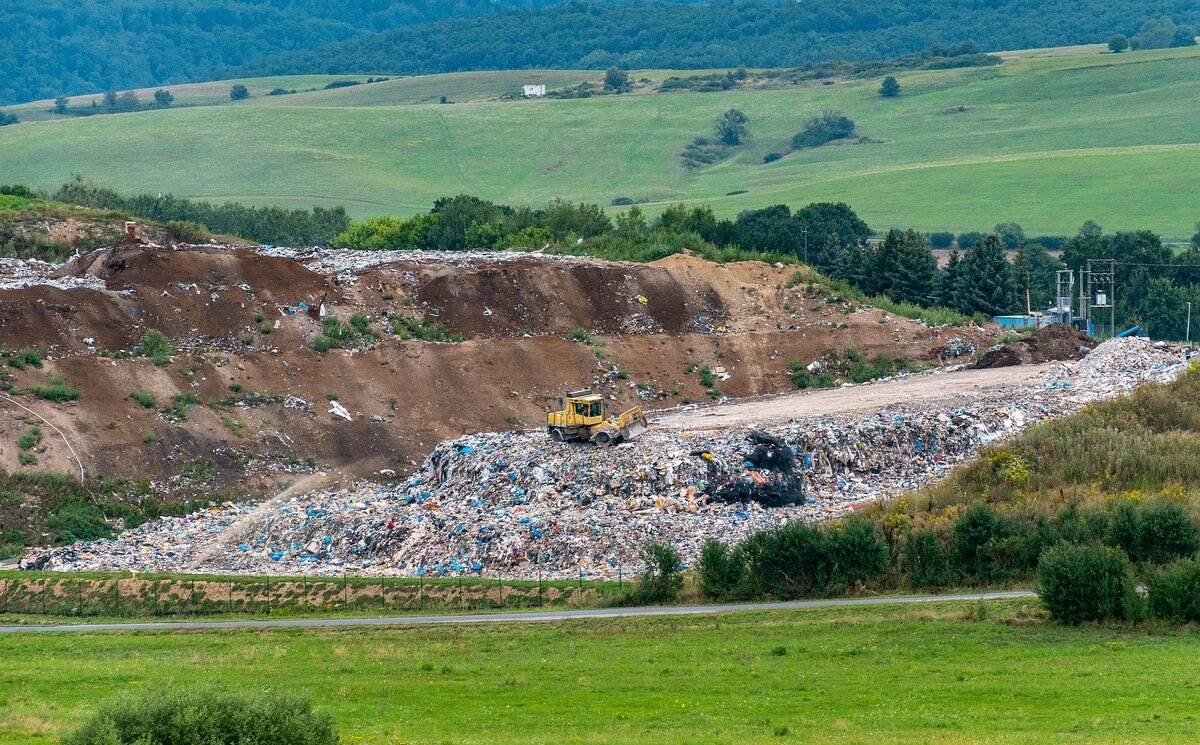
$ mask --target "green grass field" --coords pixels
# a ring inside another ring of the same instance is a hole
[[[299,206],[343,204],[355,215],[423,212],[436,197],[464,191],[507,202],[540,204],[557,197],[608,203],[620,197],[647,201],[650,212],[673,201],[708,202],[726,216],[748,207],[831,199],[848,201],[873,227],[910,226],[926,230],[986,229],[998,221],[1016,220],[1030,233],[1072,233],[1088,218],[1110,230],[1150,228],[1171,239],[1187,239],[1200,215],[1189,197],[1200,190],[1200,48],[1114,54],[1079,47],[1015,53],[999,68],[915,72],[898,75],[904,91],[896,100],[878,97],[878,79],[775,90],[635,95],[574,100],[500,101],[495,98],[527,82],[570,85],[596,73],[475,73],[399,79],[377,84],[210,106],[22,124],[0,129],[0,170],[5,179],[49,188],[76,174],[125,191],[169,191],[186,196]],[[677,154],[693,137],[709,134],[716,116],[734,106],[748,114],[753,142],[728,161],[693,172],[683,168]],[[761,163],[765,153],[783,150],[806,119],[829,108],[843,111],[875,142],[796,152],[768,166]],[[292,82],[279,78],[247,82],[256,95],[275,86],[309,88],[335,78],[326,76]],[[228,83],[196,85],[190,103],[216,102],[228,90]],[[459,103],[438,106],[441,94]],[[633,75],[662,78],[662,71]]]
[[[581,621],[546,624],[372,629],[0,636],[5,671],[0,686],[0,740],[15,745],[47,744],[85,718],[99,700],[163,687],[210,685],[245,691],[268,689],[303,692],[335,716],[346,743],[856,743],[1115,743],[1120,742],[1189,743],[1200,737],[1200,684],[1194,663],[1198,632],[1194,629],[1066,628],[1029,618],[1014,602],[992,602],[980,621],[974,604],[748,613],[712,617]]]

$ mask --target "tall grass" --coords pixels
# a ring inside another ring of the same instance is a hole
[[[915,504],[932,509],[977,501],[1026,507],[1040,503],[1076,500],[1102,502],[1120,494],[1136,500],[1156,494],[1194,502],[1200,494],[1200,367],[1195,366],[1171,384],[1146,384],[1121,397],[1089,406],[1072,416],[1036,425],[1002,446],[986,449],[973,461],[952,473],[948,478],[910,498]]]

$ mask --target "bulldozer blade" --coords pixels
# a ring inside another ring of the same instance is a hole
[[[622,430],[622,439],[627,441],[635,439],[648,429],[645,420],[640,419],[632,422]]]

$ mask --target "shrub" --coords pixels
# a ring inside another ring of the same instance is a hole
[[[948,249],[953,245],[955,238],[953,233],[945,231],[932,232],[929,236],[929,241],[932,248],[941,249]]]
[[[626,602],[635,605],[644,605],[656,603],[674,602],[683,586],[683,578],[680,568],[680,557],[676,549],[668,544],[654,543],[647,546],[643,555],[646,567],[633,590],[626,596]]]
[[[830,563],[825,536],[818,527],[799,521],[792,521],[778,528],[754,533],[737,548],[745,555],[747,588],[751,596],[770,596],[780,599],[810,595],[825,589],[830,572]]]
[[[314,339],[314,348],[319,352],[325,352],[332,348],[355,349],[368,346],[378,341],[381,337],[380,332],[371,327],[370,319],[366,315],[359,313],[355,313],[350,316],[348,323],[344,323],[334,316],[327,316],[323,321],[324,333],[317,335]]]
[[[18,454],[18,460],[20,465],[25,466],[37,465],[39,461],[35,454],[26,452],[22,452]]]
[[[114,701],[104,705],[78,730],[63,739],[63,745],[208,745],[212,743],[271,743],[275,745],[336,745],[339,741],[330,715],[315,712],[307,699],[295,695],[274,693],[238,694],[208,689],[189,689],[174,692],[149,694],[142,697]]]
[[[81,393],[80,388],[67,385],[62,376],[58,375],[54,377],[49,385],[35,385],[31,389],[34,395],[41,399],[56,402],[61,402],[77,400]]]
[[[873,522],[861,516],[852,516],[828,529],[827,537],[830,562],[830,582],[836,586],[849,587],[864,584],[882,574],[888,565],[889,553],[888,545],[876,531]]]
[[[1200,547],[1200,534],[1191,518],[1181,506],[1167,502],[1148,504],[1142,508],[1138,521],[1137,560],[1161,564],[1177,558],[1193,556]]]
[[[143,407],[149,409],[154,408],[156,401],[153,394],[145,392],[135,392],[130,394],[130,397]]]
[[[186,221],[170,221],[165,224],[164,229],[167,236],[172,242],[191,244],[205,243],[210,239],[210,233],[206,227],[198,223]]]
[[[231,88],[229,93],[231,100],[242,100],[248,98],[250,95],[247,88],[242,84],[234,84]]]
[[[848,138],[854,134],[855,128],[854,122],[848,118],[836,112],[826,112],[820,116],[810,119],[806,124],[804,130],[794,136],[792,143],[794,149],[815,148],[836,140]]]
[[[42,367],[42,359],[39,352],[35,349],[30,347],[25,347],[20,350],[9,355],[8,362],[9,366],[17,369],[24,370],[29,366],[40,368]]]
[[[329,351],[337,346],[336,342],[331,338],[322,334],[319,334],[314,337],[313,344],[315,350],[320,353],[324,353]]]
[[[718,540],[708,539],[702,547],[698,568],[698,582],[701,593],[708,598],[721,598],[735,596],[744,578],[745,570],[741,555]]]
[[[425,341],[451,343],[460,343],[466,339],[463,335],[449,332],[444,325],[428,318],[417,319],[399,315],[395,315],[390,318],[390,326],[392,333],[404,340],[413,338]]]
[[[1055,619],[1066,623],[1077,624],[1085,622],[1136,618],[1139,603],[1128,558],[1119,550],[1100,545],[1062,544],[1045,552],[1040,559],[1038,573],[1041,600]]]
[[[1164,568],[1151,572],[1147,578],[1148,604],[1150,615],[1156,618],[1179,622],[1200,622],[1200,562],[1194,559],[1178,560]]]
[[[763,160],[764,164],[768,164],[779,160],[783,158],[783,154],[778,152],[771,152],[764,155]]]
[[[956,522],[954,528],[954,557],[957,568],[965,575],[979,582],[987,582],[995,579],[988,548],[1004,537],[1004,524],[995,509],[985,504],[974,504]]]
[[[112,537],[113,530],[99,510],[94,505],[68,504],[49,516],[47,520],[47,525],[57,543],[67,544],[83,541],[90,541]]]
[[[900,567],[907,575],[910,585],[915,588],[939,587],[950,583],[953,577],[949,557],[937,535],[932,529],[914,529],[905,533],[901,541]]]
[[[176,350],[164,333],[155,329],[149,329],[140,340],[136,351],[141,355],[149,358],[157,365],[162,366],[169,364],[171,356],[175,354]]]

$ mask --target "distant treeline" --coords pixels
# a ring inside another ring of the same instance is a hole
[[[762,0],[681,5],[637,0],[626,3],[571,2],[547,8],[513,11],[409,27],[341,42],[318,49],[285,54],[240,68],[242,74],[333,73],[357,70],[385,70],[398,73],[432,73],[468,70],[537,68],[602,69],[615,65],[630,69],[690,69],[720,67],[794,67],[830,59],[875,60],[916,52],[936,44],[954,45],[973,40],[989,51],[1107,41],[1114,33],[1135,34],[1148,20],[1166,17],[1195,27],[1200,21],[1200,7],[1186,0],[998,0],[986,3],[962,3],[946,0],[819,0],[779,3]]]
[[[615,64],[627,68],[794,67],[829,59],[876,60],[917,52],[934,44],[953,45],[972,40],[988,51],[1106,41],[1116,34],[1137,38],[1145,49],[1157,37],[1142,30],[1145,22],[1166,18],[1195,28],[1200,22],[1200,7],[1190,0],[995,0],[981,4],[946,0],[811,0],[807,2],[664,2],[604,0],[462,0],[450,3],[433,0],[287,0],[43,0],[31,3],[4,3],[0,12],[0,105],[45,98],[236,77],[244,73],[426,73],[486,69],[572,68],[603,69]]]
[[[163,223],[196,223],[214,232],[234,236],[261,243],[301,246],[327,244],[350,226],[350,220],[341,206],[331,208],[313,207],[311,211],[273,207],[252,207],[233,202],[218,205],[166,195],[145,194],[126,196],[109,189],[76,179],[45,195],[50,200],[92,208],[118,211]]]
[[[0,3],[0,87],[0,105],[72,95],[219,79],[218,71],[259,61],[281,52],[311,49],[361,35],[450,18],[459,18],[509,9],[545,6],[559,0],[337,0],[120,0],[40,0]]]
[[[543,208],[512,207],[466,194],[438,199],[429,213],[407,218],[380,216],[357,222],[333,241],[335,246],[381,250],[441,250],[543,248],[551,252],[587,254],[617,260],[652,261],[686,249],[707,257],[758,255],[771,262],[782,256],[808,263],[826,276],[868,296],[884,296],[897,304],[947,308],[969,316],[1046,310],[1055,297],[1055,272],[1066,267],[1076,271],[1090,259],[1117,259],[1117,325],[1141,324],[1157,337],[1182,338],[1186,335],[1186,304],[1191,301],[1200,307],[1200,243],[1176,254],[1151,231],[1107,233],[1090,220],[1072,237],[1027,238],[1019,223],[999,222],[991,233],[962,233],[945,266],[939,267],[930,245],[954,246],[953,234],[890,230],[879,239],[851,207],[843,203],[814,203],[794,211],[784,204],[743,211],[734,219],[718,219],[709,206],[669,206],[659,217],[649,221],[637,205],[611,218],[600,205],[555,201]],[[1046,243],[1061,251],[1061,260],[1049,253]]]
[[[751,74],[743,67],[731,72],[669,77],[660,85],[660,92],[684,90],[698,92],[711,92],[734,89],[745,85],[747,81],[757,84],[774,80],[797,83],[805,81],[838,77],[878,77],[907,70],[940,69],[993,66],[1003,63],[1002,57],[983,53],[977,43],[971,41],[950,47],[944,47],[936,44],[925,50],[888,59],[868,61],[830,60],[808,64],[792,69],[769,69],[757,74]]]

